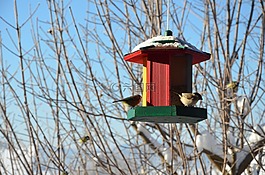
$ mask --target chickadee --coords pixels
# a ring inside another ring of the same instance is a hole
[[[175,94],[178,94],[180,98],[180,100],[183,104],[183,105],[188,107],[193,106],[200,100],[202,100],[202,96],[198,93],[197,92],[193,93],[182,93],[181,95],[177,93]]]
[[[89,139],[90,141],[90,137],[88,136],[83,136],[85,137],[81,137],[78,141],[82,144],[86,143]]]
[[[233,81],[225,86],[227,87],[225,88],[229,89],[233,89],[233,90],[235,93],[238,89],[239,82],[235,81]]]
[[[135,96],[131,96],[120,100],[116,100],[112,102],[114,103],[119,102],[125,103],[123,104],[127,105],[131,107],[134,107],[140,103],[142,97],[140,96],[142,95],[133,95]]]

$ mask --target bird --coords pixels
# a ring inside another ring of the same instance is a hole
[[[232,81],[232,82],[226,85],[227,90],[228,89],[232,89],[235,93],[238,89],[239,82],[237,81]]]
[[[68,175],[70,174],[66,171],[64,171],[60,174],[64,175]]]
[[[78,141],[82,144],[86,143],[89,139],[90,141],[90,137],[88,136],[83,136],[85,137],[81,137]]]
[[[52,36],[54,33],[53,29],[49,29],[47,32],[48,34],[49,32]]]
[[[113,101],[113,103],[120,102],[121,102],[126,105],[132,107],[133,107],[137,106],[140,102],[142,98],[141,95],[133,95],[135,96],[131,96],[123,99]]]
[[[181,95],[175,92],[175,93],[179,95],[180,99],[180,100],[184,106],[189,107],[193,106],[200,100],[202,100],[202,96],[198,93],[197,92],[193,93],[182,93]]]

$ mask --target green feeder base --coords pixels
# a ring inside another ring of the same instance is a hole
[[[128,120],[145,122],[164,123],[196,123],[203,120],[207,119],[207,109],[201,108],[192,107],[176,106],[148,106],[144,107],[136,107],[129,110],[127,118]]]

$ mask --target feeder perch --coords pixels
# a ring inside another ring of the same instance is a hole
[[[203,108],[188,107],[184,107],[176,93],[188,92],[192,92],[192,65],[208,60],[210,58],[210,54],[199,50],[192,45],[178,38],[172,36],[172,31],[167,31],[165,36],[158,36],[148,40],[140,44],[130,53],[124,56],[125,61],[141,64],[143,65],[143,88],[142,107],[138,107],[128,110],[128,120],[161,123],[195,123],[207,118],[207,110]]]

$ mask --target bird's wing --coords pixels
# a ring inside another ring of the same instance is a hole
[[[182,97],[184,97],[188,99],[190,99],[194,98],[194,94],[190,93],[182,93]]]
[[[132,99],[136,96],[130,96],[132,97],[128,97],[121,100],[119,101],[127,101]]]
[[[137,95],[133,96],[132,96],[122,99],[113,101],[113,103],[117,102],[121,102],[130,100],[136,97]]]

